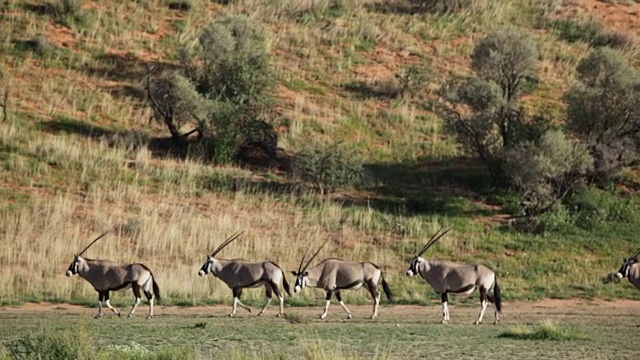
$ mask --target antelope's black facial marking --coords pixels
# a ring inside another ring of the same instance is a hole
[[[74,256],[74,259],[67,270],[66,274],[67,276],[71,276],[77,274],[78,272],[78,268],[80,260],[78,255]]]
[[[416,257],[413,258],[408,269],[407,268],[406,275],[409,276],[413,276],[417,274],[418,274],[417,266],[420,261],[420,258],[416,256]]]
[[[292,271],[293,275],[296,276],[296,279],[294,287],[294,292],[296,293],[301,291],[306,285],[306,279],[308,275],[307,271],[302,272]]]
[[[213,257],[209,256],[205,261],[199,272],[198,271],[199,276],[203,276],[207,274],[211,271],[213,267],[214,261]]]
[[[619,278],[628,277],[629,275],[630,269],[634,264],[638,263],[638,259],[637,258],[633,258],[628,260],[627,259],[623,259],[623,263],[621,267],[618,271],[617,275]]]

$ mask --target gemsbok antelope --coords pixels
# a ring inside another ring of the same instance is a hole
[[[148,267],[143,264],[139,263],[120,265],[107,260],[95,260],[83,257],[84,252],[96,242],[110,232],[106,232],[95,239],[88,246],[75,256],[66,273],[69,277],[76,274],[89,282],[99,294],[99,309],[96,318],[103,317],[102,301],[104,300],[108,308],[119,316],[122,314],[110,304],[110,291],[126,290],[131,286],[136,300],[127,317],[132,317],[141,300],[140,290],[142,289],[149,302],[149,311],[148,318],[153,317],[153,307],[154,297],[160,300],[160,295],[159,288],[151,271]]]
[[[308,261],[303,267],[303,263],[310,249],[310,246],[305,253],[300,263],[297,271],[291,271],[296,278],[294,289],[295,293],[299,292],[306,287],[319,288],[326,291],[326,303],[324,311],[320,317],[322,319],[326,318],[331,300],[331,298],[334,293],[341,306],[347,314],[348,319],[352,319],[352,314],[343,302],[341,295],[341,290],[358,290],[364,285],[369,291],[374,301],[373,312],[370,319],[374,319],[377,317],[380,300],[380,293],[377,288],[378,281],[382,278],[382,287],[389,302],[392,302],[392,296],[390,288],[383,275],[379,266],[370,262],[355,262],[332,258],[326,259],[312,268],[308,268],[310,264],[315,258],[326,243],[326,241]]]
[[[495,312],[495,323],[499,323],[500,313],[502,309],[501,302],[501,292],[494,272],[484,265],[477,265],[461,264],[447,261],[429,260],[421,257],[425,252],[451,229],[441,232],[441,228],[429,240],[412,260],[405,275],[412,276],[419,274],[429,283],[436,293],[440,294],[443,308],[443,316],[442,323],[445,324],[450,320],[448,304],[448,293],[469,295],[478,287],[480,295],[481,309],[478,317],[474,324],[480,324],[487,306],[487,300],[493,303]],[[493,297],[488,293],[493,286]]]
[[[236,313],[237,305],[250,312],[252,309],[245,305],[239,300],[243,289],[257,287],[264,285],[266,290],[267,302],[258,315],[262,315],[271,302],[273,292],[279,299],[280,303],[278,317],[284,316],[284,297],[279,284],[282,280],[286,292],[290,297],[290,289],[283,270],[275,263],[271,261],[257,262],[247,262],[243,260],[228,260],[215,258],[216,254],[240,236],[243,232],[238,232],[227,239],[210,254],[198,273],[199,276],[203,276],[209,273],[223,281],[228,287],[232,289],[233,297],[233,305],[231,314],[229,316],[233,317]]]
[[[628,259],[623,259],[623,263],[621,267],[615,275],[619,280],[625,277],[636,287],[640,289],[640,264],[638,260],[638,255],[640,255],[640,250],[639,250]]]

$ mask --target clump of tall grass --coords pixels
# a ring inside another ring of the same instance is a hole
[[[5,345],[9,358],[14,359],[62,360],[67,359],[132,359],[141,360],[164,359],[197,359],[198,356],[194,348],[184,347],[168,347],[156,351],[150,350],[140,344],[133,342],[126,345],[116,345],[103,349],[97,349],[94,345],[96,340],[83,328],[77,329],[72,332],[61,332],[54,329],[43,328],[39,332],[19,337],[11,341]],[[0,359],[4,358],[5,354],[0,352]]]
[[[514,327],[498,335],[499,338],[507,338],[521,340],[585,340],[587,338],[580,328],[573,326],[560,326],[549,320],[545,320],[535,327],[524,327],[520,326]]]

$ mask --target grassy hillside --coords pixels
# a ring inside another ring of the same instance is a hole
[[[580,228],[561,226],[542,235],[519,234],[504,220],[518,201],[508,192],[492,189],[480,165],[462,155],[456,143],[443,134],[441,120],[432,110],[438,99],[434,91],[450,77],[467,73],[474,42],[490,31],[506,25],[521,27],[535,39],[540,50],[540,85],[526,98],[527,106],[562,121],[564,110],[560,95],[571,85],[577,63],[601,37],[617,33],[636,45],[638,4],[614,5],[593,1],[488,1],[485,7],[452,14],[433,13],[404,1],[346,0],[285,0],[273,1],[237,0],[224,5],[202,0],[191,0],[191,10],[177,9],[168,0],[84,2],[68,13],[59,10],[57,1],[2,2],[0,10],[0,95],[7,93],[7,117],[0,125],[0,250],[0,303],[38,300],[96,302],[90,285],[63,275],[74,253],[105,229],[118,227],[119,231],[94,246],[86,255],[123,262],[142,261],[154,270],[167,301],[184,305],[228,301],[231,293],[219,280],[195,276],[205,257],[225,237],[243,228],[246,235],[221,253],[222,258],[271,259],[287,270],[295,269],[307,245],[331,241],[321,255],[373,261],[383,266],[393,290],[402,301],[421,303],[436,297],[421,280],[404,278],[404,271],[417,248],[443,224],[456,229],[430,252],[433,257],[459,261],[481,262],[497,269],[506,299],[536,299],[544,297],[640,297],[640,293],[629,285],[603,285],[600,278],[618,267],[620,260],[638,248],[637,223],[609,221]],[[239,167],[223,167],[164,156],[148,146],[148,140],[168,135],[152,121],[141,84],[150,65],[176,66],[180,49],[198,36],[200,30],[219,15],[245,14],[267,30],[270,53],[280,75],[277,113],[282,122],[279,145],[289,154],[311,141],[343,141],[364,158],[375,179],[369,186],[325,196],[289,184],[290,180],[279,169],[261,170]],[[625,211],[637,211],[634,170],[629,169],[624,193],[594,191],[590,195]],[[413,94],[403,93],[399,77],[409,65],[421,65],[430,78]],[[623,48],[623,55],[638,66],[640,53],[634,44]],[[319,296],[311,290],[291,302],[306,305]],[[367,302],[366,293],[349,294],[351,301]],[[246,293],[249,302],[263,297],[261,290]]]

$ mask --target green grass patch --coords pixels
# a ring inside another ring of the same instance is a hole
[[[575,325],[565,326],[558,325],[552,321],[546,320],[535,327],[531,327],[517,326],[499,334],[498,338],[507,338],[521,340],[564,340],[584,340],[588,339],[581,329]]]

